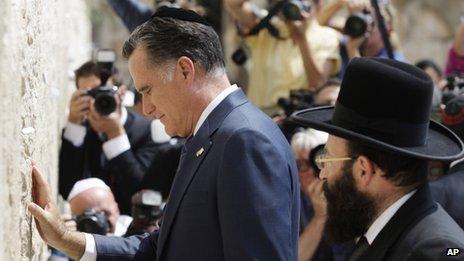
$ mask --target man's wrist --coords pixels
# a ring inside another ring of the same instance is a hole
[[[74,117],[70,115],[69,114],[68,121],[74,124],[81,125],[82,125],[83,119],[82,119],[78,117]]]
[[[113,129],[105,133],[108,139],[109,140],[110,140],[117,137],[122,135],[126,133],[125,132],[124,128],[120,126],[120,127]]]
[[[60,240],[51,246],[53,246],[64,253],[68,256],[72,258],[74,260],[79,260],[83,255],[85,251],[86,242],[85,235],[84,233],[80,232],[66,230],[63,234],[61,240]]]
[[[323,223],[325,223],[327,218],[327,214],[325,213],[318,213],[316,212],[313,217],[313,220],[316,222],[325,224]]]

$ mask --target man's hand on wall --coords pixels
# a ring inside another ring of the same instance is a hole
[[[63,252],[77,261],[83,254],[85,249],[85,237],[84,233],[69,231],[61,219],[56,203],[51,200],[52,196],[49,190],[49,186],[34,163],[32,169],[32,194],[33,202],[29,203],[28,209],[34,217],[37,228],[42,239],[48,244]]]
[[[76,124],[82,124],[85,118],[89,111],[90,107],[91,97],[86,95],[85,94],[87,90],[78,90],[73,93],[70,103],[70,109],[68,119],[69,122]]]
[[[124,134],[125,132],[124,128],[121,123],[121,113],[120,98],[119,96],[115,96],[117,103],[117,110],[110,114],[106,116],[101,115],[96,111],[93,100],[90,107],[90,111],[88,116],[88,120],[93,130],[97,132],[104,133],[108,139],[112,139],[119,136]]]

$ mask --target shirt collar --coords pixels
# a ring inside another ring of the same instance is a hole
[[[206,119],[210,114],[227,96],[233,92],[238,89],[238,86],[235,84],[224,90],[212,100],[204,110],[200,116],[199,120],[196,124],[193,134],[194,137]]]
[[[120,122],[122,126],[124,126],[127,120],[128,114],[127,109],[123,106],[121,106],[121,115]]]
[[[372,224],[367,231],[364,236],[365,236],[369,244],[370,245],[393,216],[399,209],[417,190],[417,189],[414,190],[406,194],[399,199],[394,203],[387,208]]]

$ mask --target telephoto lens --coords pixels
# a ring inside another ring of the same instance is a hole
[[[302,20],[303,18],[302,12],[305,11],[305,12],[309,12],[311,8],[311,6],[308,2],[296,0],[290,0],[282,6],[282,13],[285,17],[286,18],[290,20]]]
[[[368,27],[368,25],[372,22],[372,18],[369,14],[363,13],[355,13],[348,17],[343,30],[343,33],[351,37],[356,38],[363,36],[367,31]]]
[[[117,103],[115,97],[118,88],[115,86],[100,86],[100,87],[92,89],[87,92],[87,95],[92,96],[95,100],[95,108],[98,113],[105,116],[110,114],[115,111],[117,107]]]

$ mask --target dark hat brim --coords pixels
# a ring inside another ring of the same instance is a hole
[[[318,107],[295,112],[291,117],[291,120],[303,126],[314,128],[345,139],[362,142],[377,148],[388,151],[411,157],[429,160],[447,161],[448,162],[456,160],[464,156],[464,144],[454,133],[444,126],[436,122],[431,120],[429,127],[425,145],[414,147],[399,147],[362,134],[357,133],[333,124],[331,121],[334,111],[334,106],[328,106],[324,107]]]

